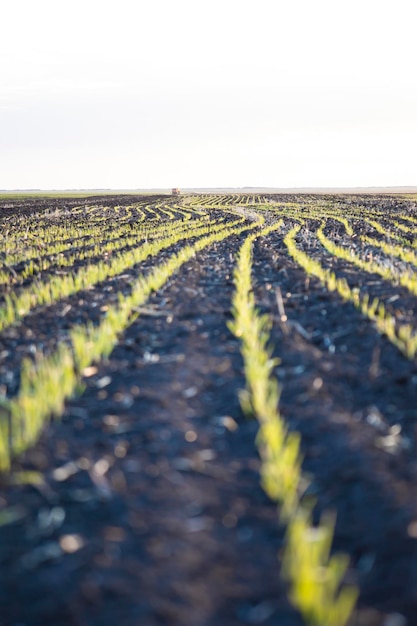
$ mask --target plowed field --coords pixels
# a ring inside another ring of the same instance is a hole
[[[112,196],[83,199],[0,199],[0,626],[233,626],[252,624],[271,626],[343,626],[342,611],[328,621],[296,598],[304,572],[288,536],[302,511],[311,511],[305,541],[314,546],[320,533],[328,533],[333,553],[347,558],[335,588],[359,594],[348,622],[351,626],[417,626],[417,201],[410,196],[214,195],[195,196]],[[255,315],[238,321],[245,305],[236,296],[246,266],[249,278],[244,294]],[[279,463],[294,442],[297,453],[291,485]],[[320,586],[330,573],[328,556],[308,573]],[[274,436],[262,434],[272,423],[283,425],[279,455],[273,455]],[[264,345],[267,390],[256,364]],[[247,337],[259,327],[260,347]],[[312,582],[313,604],[324,604]],[[261,403],[273,397],[272,417]],[[251,258],[244,261],[244,243]]]

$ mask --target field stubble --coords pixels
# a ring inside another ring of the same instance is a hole
[[[14,200],[0,209],[0,256],[4,297],[47,284],[58,270],[69,276],[80,270],[92,277],[99,262],[94,244],[111,251],[110,233],[120,229],[120,245],[105,262],[109,270],[103,278],[43,304],[33,296],[0,333],[0,386],[1,452],[5,469],[14,434],[11,407],[22,392],[21,370],[28,358],[36,367],[63,345],[74,351],[73,327],[100,327],[112,307],[119,307],[117,341],[108,355],[103,335],[95,348],[87,334],[83,360],[75,393],[62,394],[63,410],[59,420],[46,420],[37,442],[12,460],[11,471],[3,471],[0,496],[0,624],[123,625],[226,626],[254,624],[299,626],[318,622],[290,604],[291,584],[279,577],[286,544],[286,526],[259,484],[263,461],[256,448],[258,426],[240,408],[241,389],[247,388],[239,338],[230,332],[236,261],[245,238],[253,232],[252,291],[257,309],[268,318],[267,337],[274,360],[270,376],[279,382],[279,411],[289,431],[299,433],[302,463],[301,498],[314,503],[312,523],[331,512],[337,514],[332,547],[351,559],[343,581],[361,591],[351,626],[412,626],[417,623],[417,536],[416,365],[413,336],[416,330],[414,282],[415,202],[404,197],[228,196],[116,198]],[[122,319],[121,310],[140,281],[145,286],[157,268],[168,267],[161,283]],[[95,252],[59,269],[55,247],[66,238],[69,242],[67,258],[81,256],[83,236]],[[123,237],[138,252],[154,241],[162,246],[126,259],[119,272],[114,258],[124,254]],[[23,415],[19,433],[21,448],[30,429]],[[191,256],[172,263],[187,245]],[[23,281],[16,279],[34,261]],[[42,269],[42,259],[51,259],[47,269]],[[267,235],[255,236],[271,225]]]

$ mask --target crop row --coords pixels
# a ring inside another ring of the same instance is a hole
[[[162,222],[156,226],[145,225],[140,228],[120,229],[115,229],[111,236],[106,238],[104,243],[97,237],[85,239],[79,242],[74,242],[70,245],[61,243],[46,247],[42,250],[43,254],[30,258],[25,264],[21,256],[6,256],[4,263],[8,269],[0,272],[0,284],[16,285],[25,281],[28,277],[51,268],[71,267],[76,263],[93,257],[102,258],[119,250],[135,246],[140,242],[165,237],[176,230],[185,230],[187,222],[176,220],[172,222]],[[193,220],[191,224],[194,228],[201,225],[207,225],[215,221],[204,215],[202,218]]]
[[[289,583],[291,600],[310,626],[344,626],[352,614],[359,591],[342,583],[349,561],[348,557],[343,554],[330,556],[334,530],[334,519],[330,514],[324,515],[317,526],[312,523],[312,503],[304,501],[302,485],[307,483],[301,472],[300,436],[297,432],[289,431],[279,411],[280,390],[273,371],[280,359],[273,359],[269,336],[270,322],[267,316],[260,314],[257,310],[252,288],[251,274],[252,270],[251,247],[256,237],[265,236],[283,226],[281,221],[259,232],[248,236],[242,245],[234,275],[236,289],[233,301],[233,321],[230,325],[231,330],[240,339],[247,388],[241,395],[242,408],[248,416],[255,417],[260,425],[257,442],[262,464],[261,468],[262,484],[269,497],[281,506],[281,520],[287,525],[286,544],[283,556],[283,576]]]
[[[173,253],[169,259],[154,268],[146,277],[140,275],[127,296],[120,295],[117,305],[109,306],[104,317],[97,327],[89,323],[73,327],[70,332],[70,345],[62,343],[54,353],[47,355],[37,354],[35,361],[26,360],[22,366],[20,389],[16,397],[3,403],[3,418],[0,422],[0,469],[4,471],[10,467],[11,459],[32,444],[37,438],[47,419],[61,414],[66,399],[82,388],[81,383],[83,371],[93,363],[108,355],[112,350],[120,333],[137,317],[137,308],[143,304],[152,292],[158,290],[178,268],[202,249],[233,234],[238,234],[258,226],[258,222],[243,225],[241,219],[225,227],[200,230],[199,235],[194,243],[182,246],[179,252]]]
[[[266,200],[265,196],[246,194],[235,194],[233,195],[229,194],[225,195],[213,194],[204,194],[196,196],[187,196],[186,201],[189,206],[202,206],[219,207],[244,206],[265,204]]]
[[[417,220],[406,214],[405,202],[392,200],[389,213],[365,199],[330,199],[305,196],[297,199],[247,195],[208,195],[186,196],[177,204],[154,203],[150,206],[114,207],[101,216],[99,208],[91,208],[94,224],[89,223],[89,211],[79,207],[74,213],[82,222],[62,225],[44,223],[32,232],[35,241],[45,232],[53,233],[35,255],[24,257],[24,219],[19,226],[20,234],[11,241],[0,239],[0,249],[9,267],[4,270],[6,278],[13,283],[13,265],[27,261],[19,276],[37,278],[28,286],[19,287],[17,278],[0,309],[0,332],[12,324],[17,324],[36,307],[47,306],[134,268],[135,274],[128,293],[119,293],[117,303],[105,306],[99,321],[72,325],[61,343],[22,362],[18,394],[2,401],[0,407],[0,470],[9,471],[13,458],[35,442],[48,420],[61,415],[67,398],[83,391],[83,376],[91,365],[108,356],[125,330],[139,315],[139,307],[176,272],[199,251],[234,234],[245,237],[234,271],[235,292],[232,304],[233,320],[229,327],[241,343],[246,386],[240,397],[243,411],[260,422],[257,444],[261,461],[262,484],[267,494],[280,508],[280,521],[286,525],[286,542],[282,557],[282,574],[289,584],[290,598],[310,626],[343,626],[352,614],[358,591],[342,583],[349,563],[346,555],[330,556],[335,520],[325,513],[318,525],[312,525],[312,504],[305,499],[300,435],[289,429],[280,411],[280,389],[276,377],[277,360],[270,342],[271,321],[258,311],[253,289],[252,248],[256,239],[270,236],[277,242],[283,233],[283,245],[277,252],[278,263],[285,265],[289,257],[309,275],[318,278],[329,292],[339,295],[342,301],[351,303],[408,358],[414,359],[417,352],[417,337],[412,316],[405,324],[403,312],[388,305],[388,301],[397,302],[398,290],[412,298],[417,295],[415,238]],[[376,275],[389,298],[370,296]],[[69,268],[70,274],[44,277],[41,272],[57,268]],[[155,260],[146,275],[140,264],[147,259]],[[75,263],[89,259],[95,260],[74,270]],[[72,246],[58,251],[64,240]]]
[[[220,223],[211,225],[203,224],[173,232],[167,236],[157,240],[145,242],[139,246],[121,253],[108,261],[102,260],[95,264],[82,267],[76,272],[61,276],[55,275],[45,282],[36,282],[17,293],[6,295],[4,305],[0,307],[0,331],[21,319],[35,307],[49,305],[59,300],[119,274],[149,257],[183,240],[221,231],[230,226]],[[237,217],[232,225],[238,224],[244,221],[244,217]]]
[[[373,321],[378,331],[383,334],[408,358],[414,358],[417,352],[417,333],[411,324],[398,323],[396,315],[389,312],[384,304],[376,297],[371,299],[368,293],[362,294],[360,288],[351,285],[346,278],[338,278],[335,272],[325,268],[319,260],[313,258],[307,253],[297,246],[296,238],[302,227],[298,224],[285,236],[285,244],[290,255],[308,274],[319,278],[329,291],[337,291],[344,301],[350,301],[365,316]]]
[[[3,235],[0,239],[1,248],[10,251],[22,244],[22,240],[27,244],[39,245],[41,241],[43,245],[59,241],[71,241],[87,237],[108,236],[117,225],[117,229],[125,229],[135,227],[139,224],[148,226],[155,222],[159,222],[167,217],[171,219],[189,219],[197,210],[191,212],[187,209],[180,209],[172,207],[168,210],[159,205],[152,207],[138,203],[127,207],[124,215],[120,217],[116,207],[103,211],[105,215],[98,220],[92,220],[87,212],[77,216],[71,215],[65,220],[53,214],[47,219],[42,219],[42,213],[37,213],[36,217],[28,220],[22,217],[9,219],[5,217],[1,220]]]

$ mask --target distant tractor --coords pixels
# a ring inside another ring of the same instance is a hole
[[[173,188],[172,191],[172,195],[179,196],[181,193],[180,189],[178,188]]]

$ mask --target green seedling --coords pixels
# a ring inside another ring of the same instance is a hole
[[[261,460],[261,478],[263,487],[270,498],[280,505],[280,520],[287,525],[287,540],[284,552],[282,573],[289,585],[289,597],[309,626],[345,626],[354,609],[358,593],[357,588],[342,584],[348,565],[348,557],[344,555],[329,556],[334,532],[334,523],[327,515],[317,527],[312,526],[310,510],[303,500],[303,487],[306,483],[301,470],[300,434],[289,432],[279,409],[280,390],[272,372],[279,361],[272,358],[272,350],[269,344],[270,321],[257,310],[251,284],[252,257],[251,252],[254,238],[266,235],[283,226],[281,221],[259,232],[249,235],[241,248],[234,274],[235,290],[232,305],[233,320],[229,326],[233,333],[240,339],[247,388],[241,396],[242,409],[259,421],[259,432],[256,440]],[[300,227],[296,227],[293,232],[298,232]]]
[[[97,327],[90,323],[76,326],[71,330],[69,345],[61,344],[55,352],[49,355],[38,354],[34,362],[26,360],[22,367],[20,388],[16,397],[6,403],[5,408],[6,418],[0,421],[0,471],[8,471],[13,457],[21,453],[36,441],[47,420],[61,415],[66,399],[83,390],[82,377],[84,369],[108,356],[116,345],[119,335],[138,317],[137,309],[144,304],[151,293],[160,289],[179,268],[201,250],[232,235],[236,235],[255,228],[264,221],[260,216],[259,220],[248,225],[237,225],[219,229],[214,233],[201,235],[193,244],[183,247],[166,261],[155,267],[146,277],[140,275],[132,287],[131,293],[126,296],[120,295],[118,303],[108,308],[107,313]]]

